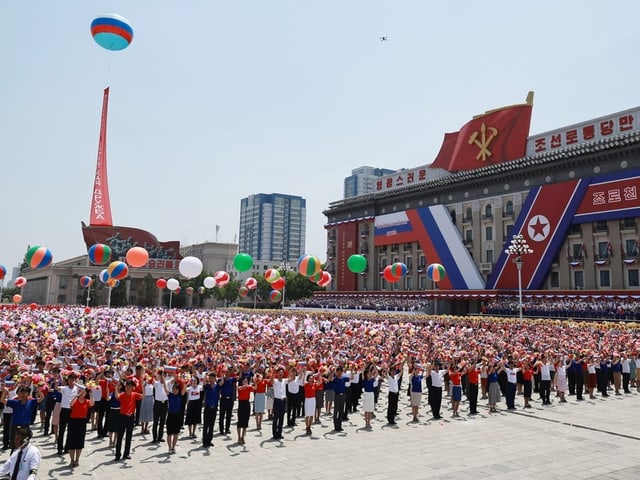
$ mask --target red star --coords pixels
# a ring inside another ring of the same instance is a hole
[[[541,223],[540,217],[538,217],[535,224],[531,224],[529,228],[532,228],[534,233],[533,237],[537,237],[539,235],[544,236],[544,228],[549,224],[545,223]]]

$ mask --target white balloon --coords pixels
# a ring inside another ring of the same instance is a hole
[[[172,291],[174,291],[178,289],[180,285],[179,281],[173,278],[171,278],[167,280],[167,288],[171,290]]]
[[[196,277],[201,273],[203,269],[203,264],[199,258],[191,256],[189,256],[182,259],[179,264],[179,271],[181,275],[189,279]]]
[[[210,289],[215,287],[216,283],[214,278],[212,277],[206,277],[203,282],[203,283],[205,287]]]

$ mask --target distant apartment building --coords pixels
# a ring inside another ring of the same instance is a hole
[[[352,170],[352,174],[344,179],[344,198],[354,197],[375,191],[376,181],[384,176],[396,173],[396,170],[366,166],[363,166]]]

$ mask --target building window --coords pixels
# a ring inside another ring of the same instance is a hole
[[[610,279],[610,272],[611,271],[602,269],[599,271],[600,287],[609,287],[611,286]]]
[[[505,216],[509,217],[513,217],[514,213],[513,201],[507,201],[505,205],[505,209],[504,210]]]
[[[489,241],[493,240],[493,229],[490,225],[489,227],[486,227],[485,234],[485,238],[488,242]]]
[[[465,231],[465,241],[469,243],[472,243],[473,239],[473,230],[469,229]]]
[[[492,264],[494,261],[494,253],[493,249],[490,249],[486,250],[486,263],[488,263]]]
[[[582,271],[574,271],[574,285],[576,289],[583,289],[584,287],[584,272]]]
[[[629,269],[628,272],[628,287],[640,287],[640,281],[639,270],[637,269]]]
[[[66,295],[62,294],[59,294],[57,298],[57,303],[60,304],[66,304]]]
[[[493,205],[489,204],[485,206],[485,218],[488,219],[492,218],[493,214],[492,213],[492,206]]]
[[[426,284],[427,280],[426,276],[420,276],[419,279],[419,289],[421,290],[425,290],[426,288]]]
[[[557,272],[551,272],[550,275],[550,287],[553,288],[558,288],[559,286],[559,273]]]
[[[451,210],[450,213],[451,219],[453,224],[456,225],[456,214],[455,210]]]
[[[626,240],[625,245],[625,252],[627,257],[637,257],[639,254],[639,250],[638,241],[634,239],[630,240]]]
[[[413,278],[410,276],[406,276],[406,289],[409,290],[413,290]]]
[[[471,207],[467,207],[466,211],[465,212],[465,221],[470,222],[472,219],[472,211]]]
[[[68,277],[62,276],[60,277],[59,278],[59,283],[58,288],[62,290],[63,289],[67,289],[68,287]]]

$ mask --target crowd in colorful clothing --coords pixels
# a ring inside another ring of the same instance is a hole
[[[635,323],[577,323],[548,320],[525,321],[487,316],[462,317],[378,314],[367,312],[202,310],[56,307],[46,308],[13,307],[0,309],[0,375],[4,380],[2,386],[3,447],[9,450],[15,429],[37,423],[36,433],[49,437],[60,455],[68,454],[70,467],[78,466],[88,432],[109,442],[115,461],[130,459],[134,436],[166,446],[168,455],[175,454],[179,439],[186,436],[206,448],[213,447],[215,435],[230,435],[234,423],[238,444],[244,444],[251,422],[261,432],[264,421],[271,421],[270,437],[279,442],[304,418],[304,433],[309,436],[326,415],[331,415],[333,429],[339,433],[351,415],[362,411],[362,427],[370,430],[375,413],[383,414],[390,425],[398,423],[400,395],[408,395],[412,419],[417,422],[423,402],[428,402],[432,418],[442,418],[442,398],[449,398],[452,416],[460,416],[463,396],[470,416],[478,413],[479,400],[486,399],[490,414],[498,409],[504,396],[507,409],[515,409],[519,392],[527,409],[534,400],[549,405],[554,391],[560,404],[571,394],[577,400],[640,391],[640,331]]]

